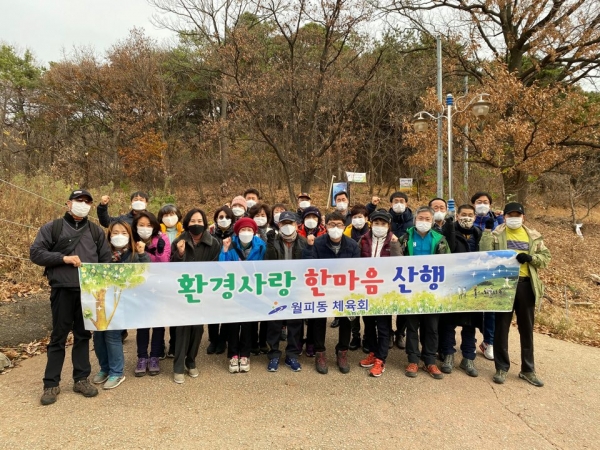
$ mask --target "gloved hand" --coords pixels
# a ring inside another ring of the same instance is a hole
[[[165,246],[165,242],[163,238],[161,237],[159,237],[157,244],[157,248],[156,246],[157,252],[158,254],[162,254],[164,252]]]
[[[276,236],[276,234],[274,230],[269,230],[266,235],[267,239],[267,243],[274,243]]]
[[[494,228],[494,219],[490,217],[490,218],[487,219],[485,223],[485,228],[491,230]]]
[[[516,257],[517,260],[520,264],[529,263],[531,262],[533,258],[529,254],[525,253],[518,253]]]

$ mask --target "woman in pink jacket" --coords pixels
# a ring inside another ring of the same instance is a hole
[[[167,234],[160,231],[160,224],[154,215],[146,211],[140,211],[133,220],[132,227],[133,237],[136,243],[140,242],[144,244],[146,253],[149,255],[151,262],[170,262],[171,246]],[[138,329],[136,338],[138,359],[135,371],[135,377],[145,376],[147,371],[150,375],[157,375],[160,373],[159,360],[165,356],[164,339],[165,331],[164,327],[152,328],[152,336],[150,340],[150,329]],[[150,354],[148,354],[148,345],[150,342]]]

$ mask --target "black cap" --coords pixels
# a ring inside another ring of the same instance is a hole
[[[524,209],[522,204],[516,202],[512,202],[507,204],[506,204],[504,208],[504,215],[506,215],[512,212],[517,212],[522,215],[524,215],[525,214]]]
[[[279,217],[279,223],[286,221],[297,222],[297,216],[294,212],[288,211],[282,211]]]
[[[84,196],[88,196],[93,202],[93,198],[90,192],[86,190],[80,189],[79,189],[72,191],[72,192],[69,197],[69,200],[72,200],[79,197]]]
[[[298,194],[297,198],[305,197],[309,199],[310,201],[311,199],[311,198],[309,194],[305,192],[303,193]]]
[[[386,221],[388,224],[392,222],[392,218],[391,214],[384,209],[380,209],[370,214],[369,219],[372,222],[377,219]]]
[[[322,216],[320,211],[317,207],[311,206],[306,208],[305,208],[302,213],[302,219],[306,218],[306,216],[311,215],[316,215],[320,223]]]

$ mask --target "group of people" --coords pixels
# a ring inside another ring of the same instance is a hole
[[[369,203],[350,206],[347,191],[335,194],[335,209],[323,216],[307,192],[299,194],[294,209],[280,203],[268,206],[256,189],[249,189],[215,211],[210,223],[205,211],[196,207],[184,213],[172,204],[163,205],[156,216],[148,210],[149,196],[143,192],[131,193],[131,210],[126,214],[113,217],[109,214],[110,197],[102,195],[96,209],[101,228],[87,218],[95,200],[89,191],[78,188],[69,195],[65,216],[42,226],[30,250],[31,260],[44,268],[51,287],[52,335],[48,346],[42,405],[54,404],[58,395],[68,333],[72,330],[74,339],[72,351],[74,390],[89,398],[98,394],[97,384],[111,390],[125,381],[123,344],[127,330],[94,331],[94,347],[100,369],[90,382],[89,331],[85,331],[77,268],[83,263],[231,261],[392,257],[509,249],[516,251],[520,269],[513,309],[517,316],[521,347],[521,378],[536,386],[544,386],[534,369],[533,328],[535,305],[544,293],[538,270],[549,264],[550,254],[538,232],[524,225],[525,211],[520,203],[507,203],[502,210],[492,211],[492,197],[483,191],[473,195],[471,202],[449,212],[445,199],[435,198],[411,211],[406,192],[394,192],[389,199],[389,207],[383,207],[382,200],[375,195]],[[361,318],[337,317],[330,326],[339,330],[334,363],[342,373],[349,373],[348,351],[362,348],[367,356],[359,362],[374,378],[384,374],[389,350],[395,345],[407,353],[406,377],[417,377],[421,360],[423,370],[437,380],[455,369],[456,327],[461,326],[461,369],[469,376],[479,376],[474,363],[476,351],[476,328],[482,329],[484,338],[479,347],[485,357],[495,361],[494,383],[504,384],[509,369],[508,336],[513,312],[398,315],[393,330],[392,316],[364,316],[361,336]],[[249,372],[251,355],[267,354],[267,371],[276,372],[282,362],[293,371],[301,371],[300,354],[314,358],[316,372],[323,374],[329,372],[325,343],[327,318],[216,324],[208,324],[208,354],[227,354],[229,373]],[[205,326],[199,325],[170,327],[168,344],[165,340],[165,328],[138,329],[136,334],[137,354],[135,376],[159,375],[161,359],[173,358],[174,383],[184,383],[186,374],[193,379],[199,375],[196,360]],[[280,348],[280,342],[285,342],[285,359]]]

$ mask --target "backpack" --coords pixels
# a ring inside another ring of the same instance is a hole
[[[62,249],[54,250],[59,242],[60,235],[62,231],[63,225],[63,218],[55,219],[53,222],[51,234],[52,241],[50,245],[49,251],[58,251]],[[92,237],[96,245],[98,252],[100,249],[100,237],[103,232],[99,226],[88,221],[87,224],[89,226]],[[71,250],[66,253],[68,255],[74,248],[79,241],[81,234],[80,234],[78,239],[76,239],[75,244]]]

